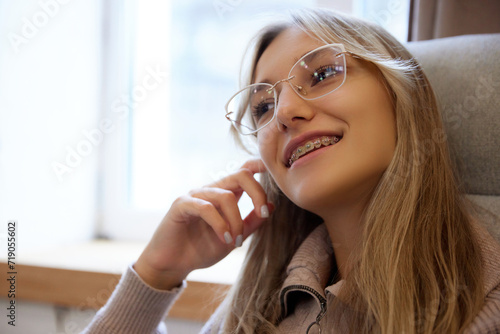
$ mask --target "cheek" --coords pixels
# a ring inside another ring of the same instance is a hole
[[[396,138],[396,125],[395,112],[391,103],[388,97],[382,95],[379,99],[375,99],[374,103],[377,107],[367,121],[370,125],[370,129],[366,129],[369,135],[374,142],[378,143],[381,148],[386,148],[387,151],[393,152],[395,148]]]
[[[259,132],[257,136],[257,143],[260,156],[262,160],[270,172],[273,170],[275,158],[277,153],[277,137],[270,127],[270,125]]]
[[[365,170],[372,168],[374,172],[387,167],[392,159],[396,144],[396,124],[395,113],[390,95],[385,89],[380,82],[374,79],[367,88],[363,90],[364,94],[363,99],[351,100],[354,102],[350,109],[351,113],[347,116],[350,127],[350,140],[345,142],[349,146],[349,150],[356,153],[354,159],[357,163],[362,165]]]
[[[364,135],[360,137],[370,141],[376,141],[385,136],[384,140],[390,139],[394,141],[396,137],[396,124],[394,107],[388,91],[385,88],[383,83],[374,78],[366,84],[366,88],[362,90],[364,92],[363,99],[351,99],[355,102],[351,109],[353,118],[353,127],[362,131]]]
[[[282,148],[282,143],[279,142],[279,134],[276,128],[274,129],[270,128],[271,125],[258,132],[257,143],[261,159],[266,167],[269,174],[280,189],[286,193],[282,186],[286,183],[284,177],[286,173],[285,167],[282,162],[281,158]]]
[[[381,168],[386,169],[392,160],[396,145],[396,135],[395,120],[391,111],[388,110],[386,115],[379,115],[380,117],[372,123],[376,124],[376,125],[367,130],[365,134],[369,134],[365,140],[364,146],[369,151],[365,153],[371,158],[372,163],[375,169],[378,167]]]

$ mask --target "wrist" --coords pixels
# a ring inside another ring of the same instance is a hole
[[[146,265],[139,259],[133,266],[133,268],[142,280],[148,285],[156,289],[161,290],[171,290],[181,285],[187,274],[176,273],[176,272],[167,270],[163,271],[154,270],[154,269]]]

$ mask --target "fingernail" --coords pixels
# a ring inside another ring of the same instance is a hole
[[[268,218],[269,216],[269,210],[267,205],[263,205],[261,208],[261,217],[264,218]]]
[[[224,234],[224,238],[227,245],[228,244],[232,243],[233,239],[230,233],[226,231]]]
[[[241,247],[243,242],[243,237],[241,234],[237,236],[236,239],[235,243],[235,247]]]

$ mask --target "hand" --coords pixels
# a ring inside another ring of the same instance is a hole
[[[191,191],[188,195],[176,199],[158,227],[150,241],[133,267],[142,279],[155,288],[167,290],[179,285],[192,270],[208,267],[218,262],[230,253],[236,246],[240,246],[245,239],[261,226],[274,206],[267,202],[267,197],[262,186],[254,179],[254,174],[267,170],[261,160],[249,160],[237,172],[203,188]],[[246,217],[242,219],[237,203],[245,191],[252,200],[255,209]]]

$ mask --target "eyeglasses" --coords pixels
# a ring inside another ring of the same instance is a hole
[[[341,87],[346,79],[346,54],[359,58],[359,56],[346,51],[342,44],[327,44],[309,52],[299,59],[292,67],[287,78],[278,81],[274,84],[264,83],[258,83],[252,84],[240,90],[231,97],[225,106],[226,112],[225,116],[233,125],[240,134],[245,135],[255,134],[260,130],[272,122],[276,114],[279,94],[277,93],[276,86],[281,83],[288,82],[297,95],[305,100],[314,100],[326,96]]]

